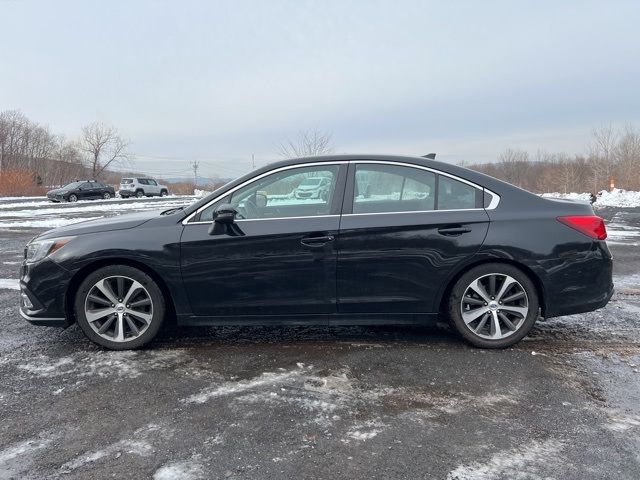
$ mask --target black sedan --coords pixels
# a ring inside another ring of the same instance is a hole
[[[86,181],[76,181],[57,189],[47,192],[47,198],[54,202],[75,202],[79,200],[108,199],[115,197],[115,189],[111,186],[92,180]]]
[[[190,206],[153,213],[142,213],[80,223],[48,231],[26,245],[21,280],[21,315],[35,325],[66,326],[76,321],[91,341],[112,349],[136,348],[150,341],[170,315],[181,325],[315,324],[328,325],[421,324],[441,318],[448,319],[465,339],[479,347],[499,348],[513,345],[528,333],[538,318],[587,312],[604,306],[613,294],[612,257],[605,242],[606,228],[588,203],[546,199],[471,170],[423,158],[364,155],[319,157],[284,161],[260,169],[230,183]],[[317,198],[299,198],[295,193],[308,178],[328,179],[328,194]]]

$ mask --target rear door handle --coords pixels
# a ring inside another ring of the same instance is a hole
[[[466,227],[457,226],[455,227],[446,227],[438,228],[438,232],[442,235],[449,236],[455,236],[470,232],[472,231],[470,228]]]
[[[315,236],[305,237],[301,240],[301,244],[310,247],[321,247],[334,240],[334,235],[327,235],[325,236]]]

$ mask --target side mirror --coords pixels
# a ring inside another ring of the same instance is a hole
[[[213,218],[213,222],[209,228],[208,235],[218,235],[226,233],[229,227],[234,224],[237,211],[231,204],[221,204],[215,210]]]
[[[227,225],[234,223],[237,212],[235,208],[230,204],[221,204],[215,210],[213,219],[215,223],[219,223]]]

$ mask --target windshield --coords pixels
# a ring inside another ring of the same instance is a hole
[[[68,189],[73,189],[77,188],[86,182],[82,182],[78,181],[79,182],[73,182],[61,188]]]

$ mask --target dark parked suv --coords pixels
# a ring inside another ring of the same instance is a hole
[[[63,187],[47,192],[47,198],[54,202],[64,202],[62,201],[75,202],[79,200],[108,199],[115,197],[115,189],[111,186],[92,180],[85,180],[71,183]]]
[[[46,232],[27,244],[20,282],[22,316],[35,325],[66,326],[76,321],[91,341],[112,349],[136,348],[152,340],[169,314],[181,325],[313,324],[322,325],[420,324],[446,318],[466,340],[479,347],[497,348],[509,346],[524,338],[538,318],[581,313],[604,307],[613,293],[611,254],[607,248],[605,224],[586,203],[542,198],[481,173],[424,158],[360,155],[292,159],[261,168],[224,186],[189,206],[78,223]],[[327,178],[327,194],[313,200],[296,198],[295,193],[308,178]]]

